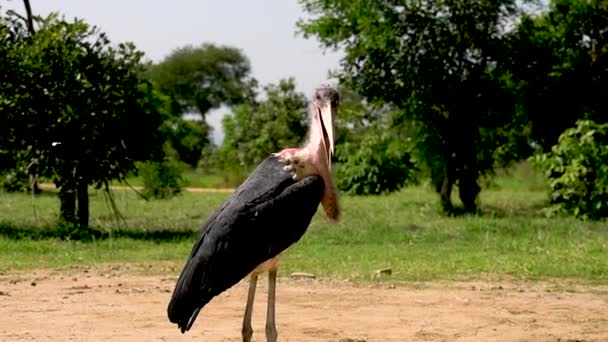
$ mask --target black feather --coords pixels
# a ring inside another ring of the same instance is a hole
[[[283,170],[283,165],[276,157],[272,156],[264,160],[249,177],[221,207],[207,220],[178,280],[168,307],[169,320],[178,325],[182,333],[190,329],[200,309],[214,297],[236,284],[263,262],[277,255],[302,237],[317,209],[323,195],[324,185],[323,180],[318,176],[311,176],[295,182],[289,173]]]

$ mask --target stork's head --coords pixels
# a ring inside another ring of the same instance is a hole
[[[334,89],[328,86],[323,86],[316,89],[312,101],[312,112],[313,120],[311,120],[311,124],[316,124],[321,126],[317,129],[321,132],[323,144],[328,158],[328,166],[331,166],[331,157],[334,153],[334,141],[335,119],[340,101],[339,93]]]

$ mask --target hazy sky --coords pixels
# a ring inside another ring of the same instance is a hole
[[[299,90],[308,96],[317,85],[328,82],[327,71],[337,67],[339,55],[330,51],[325,53],[319,48],[316,40],[295,35],[295,22],[304,15],[297,0],[175,0],[169,1],[147,0],[107,0],[103,1],[79,0],[30,0],[34,14],[45,15],[53,11],[65,14],[67,18],[79,17],[106,32],[113,43],[131,41],[153,61],[160,60],[175,48],[188,44],[196,45],[205,42],[212,42],[241,48],[251,61],[253,74],[263,85],[293,75]],[[209,123],[215,127],[214,140],[221,139],[219,120],[222,111],[212,113],[208,118]],[[23,3],[19,0],[0,0],[3,9],[13,8],[23,13]]]

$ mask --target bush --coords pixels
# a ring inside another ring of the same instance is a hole
[[[538,153],[531,157],[533,164],[543,170],[545,175],[550,180],[550,200],[556,209],[580,217],[595,219],[608,216],[608,124],[600,125],[588,120],[577,121],[576,127],[568,129],[560,135],[558,143],[552,147],[552,151],[548,153]]]
[[[151,162],[151,161],[139,164],[139,172],[143,179],[144,189],[143,194],[146,196],[158,199],[163,199],[172,197],[180,193],[185,181],[181,175],[183,169],[178,162],[166,160],[161,162]]]
[[[28,176],[14,171],[12,171],[0,176],[0,182],[4,190],[8,192],[26,192],[30,190],[30,184]]]
[[[394,141],[386,134],[376,134],[370,133],[359,143],[347,143],[340,146],[337,151],[337,157],[339,164],[336,170],[337,185],[340,190],[350,194],[360,195],[379,194],[398,190],[408,182],[414,182],[418,170],[413,159],[408,145],[398,141]]]
[[[4,172],[5,173],[0,172],[0,184],[4,191],[9,192],[29,192],[33,190],[36,193],[40,193],[37,183],[27,173],[25,168],[16,166],[12,169]]]

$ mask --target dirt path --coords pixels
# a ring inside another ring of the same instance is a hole
[[[568,287],[568,291],[555,290],[555,285],[503,283],[433,283],[418,287],[388,286],[384,285],[358,286],[310,280],[292,280],[281,277],[278,288],[278,328],[280,341],[339,341],[343,342],[380,341],[608,341],[608,286],[594,287]],[[241,318],[246,296],[246,284],[242,282],[215,300],[203,310],[192,330],[184,336],[166,318],[166,307],[176,276],[143,275],[128,266],[110,266],[80,268],[67,271],[35,271],[0,274],[0,341],[239,341]],[[254,341],[265,341],[264,332],[266,281],[260,281],[254,314]]]

